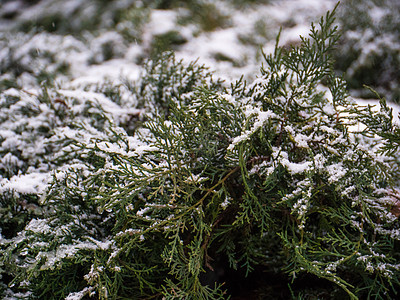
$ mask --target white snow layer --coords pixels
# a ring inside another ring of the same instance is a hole
[[[31,174],[18,175],[14,176],[10,179],[0,179],[0,192],[3,192],[7,190],[13,190],[18,193],[23,194],[42,194],[45,190],[50,177],[49,173],[29,173]]]

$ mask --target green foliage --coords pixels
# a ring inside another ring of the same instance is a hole
[[[333,297],[392,299],[399,287],[399,246],[398,195],[396,191],[396,155],[398,130],[392,122],[391,111],[382,99],[380,111],[358,106],[348,98],[344,80],[334,75],[331,53],[339,38],[332,13],[327,12],[318,25],[312,25],[310,35],[293,49],[282,49],[277,42],[274,54],[267,55],[259,77],[249,85],[241,79],[229,86],[213,78],[209,71],[196,63],[185,65],[168,52],[147,63],[139,81],[126,83],[124,87],[100,86],[94,89],[106,97],[108,108],[115,102],[127,109],[131,103],[121,94],[125,88],[137,102],[132,113],[113,114],[85,99],[85,92],[58,91],[67,101],[65,107],[79,106],[77,110],[66,109],[59,122],[66,122],[52,137],[59,145],[56,158],[64,162],[54,166],[53,178],[40,200],[42,212],[31,219],[16,236],[1,240],[1,265],[3,273],[12,278],[13,290],[29,291],[32,298],[60,299],[78,299],[94,297],[101,299],[221,299],[239,295],[245,288],[248,294],[273,298],[284,297],[328,297],[330,290]],[[271,278],[280,279],[273,291],[267,289]],[[362,125],[366,128],[356,133],[352,125]],[[8,99],[10,109],[19,97]],[[253,277],[257,285],[249,285]],[[78,116],[81,120],[68,122]],[[52,105],[50,96],[46,105]]]
[[[365,97],[374,97],[377,95],[363,88],[364,84],[372,87],[392,101],[400,102],[400,88],[398,83],[400,78],[399,33],[398,29],[400,25],[398,16],[400,12],[400,6],[398,1],[388,0],[370,0],[366,1],[354,0],[343,1],[339,16],[339,20],[343,35],[338,47],[336,54],[336,67],[345,72],[346,79],[350,88],[357,91],[358,95]]]
[[[92,31],[113,26],[120,22],[124,14],[125,10],[135,6],[135,1],[130,0],[126,1],[117,0],[109,1],[90,0],[82,3],[72,4],[66,10],[60,1],[54,1],[50,3],[46,3],[39,1],[34,5],[35,9],[42,11],[34,18],[28,18],[23,15],[20,18],[17,14],[16,18],[19,31],[28,32],[34,31],[39,32],[53,32],[65,34],[80,34],[86,31]]]
[[[177,31],[169,31],[163,34],[157,35],[153,38],[153,39],[151,47],[152,51],[153,52],[149,55],[152,57],[159,55],[161,53],[168,51],[174,50],[174,47],[181,45],[187,42],[187,40]]]
[[[183,8],[187,11],[180,17],[180,23],[188,24],[186,23],[194,24],[199,27],[199,30],[209,32],[221,28],[225,27],[228,23],[229,17],[221,11],[220,6],[216,3],[212,1],[206,0],[185,0],[187,1],[179,0],[154,0],[146,2],[146,5],[161,9]]]
[[[188,14],[184,17],[180,18],[182,23],[191,22],[189,23],[194,23],[199,26],[202,31],[208,32],[213,31],[217,29],[226,27],[229,23],[229,17],[219,8],[217,4],[211,1],[203,0],[190,1],[192,2],[188,6]]]
[[[157,111],[161,114],[170,115],[171,104],[177,101],[182,101],[186,94],[193,92],[197,87],[202,86],[211,92],[216,92],[222,90],[222,81],[213,79],[211,72],[206,68],[193,62],[187,66],[183,65],[182,61],[176,61],[173,52],[166,52],[157,56],[152,60],[147,61],[144,67],[144,71],[139,82],[128,87],[137,97],[139,108],[145,108],[148,114],[152,114]]]
[[[0,33],[0,46],[3,50],[0,60],[0,73],[2,77],[0,81],[0,91],[4,91],[10,88],[18,88],[23,80],[30,84],[28,86],[41,85],[51,86],[56,78],[62,78],[68,75],[71,67],[71,61],[70,57],[74,57],[81,52],[83,47],[82,43],[71,37],[65,37],[47,34],[49,33],[29,34],[17,33],[13,35]]]

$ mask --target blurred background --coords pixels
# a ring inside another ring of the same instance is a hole
[[[272,52],[280,27],[282,31],[280,44],[289,47],[299,42],[299,35],[308,35],[309,22],[316,21],[328,10],[333,8],[337,1],[327,0],[229,0],[221,1],[199,0],[78,0],[3,0],[0,5],[0,88],[3,90],[13,86],[34,86],[43,82],[68,81],[90,82],[107,79],[113,81],[121,75],[135,77],[144,61],[168,50],[174,50],[178,58],[190,61],[197,59],[211,68],[220,76],[231,80],[243,75],[248,79],[253,79],[257,74],[262,58],[261,49],[267,53]],[[400,0],[343,0],[338,8],[337,23],[343,34],[334,56],[338,73],[343,73],[348,82],[348,86],[355,97],[372,98],[377,97],[370,90],[363,88],[364,83],[371,87],[391,101],[400,102]]]

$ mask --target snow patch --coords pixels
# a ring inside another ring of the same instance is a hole
[[[29,173],[31,174],[18,175],[14,176],[10,179],[4,179],[0,181],[0,192],[3,192],[7,190],[13,190],[18,193],[23,194],[42,194],[45,190],[50,179],[50,174],[46,173]]]

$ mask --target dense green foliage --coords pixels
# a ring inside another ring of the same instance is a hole
[[[400,33],[399,29],[400,23],[399,19],[400,5],[398,1],[394,0],[370,0],[366,1],[356,0],[343,1],[340,11],[339,21],[343,35],[336,53],[336,67],[340,70],[344,71],[350,89],[357,90],[360,96],[367,97],[376,97],[376,95],[363,88],[364,84],[372,87],[392,101],[400,102],[400,88],[399,84],[400,76],[400,52],[399,41]]]
[[[27,173],[54,170],[45,191],[32,189],[36,209],[23,210],[18,230],[7,227],[10,220],[1,221],[2,230],[0,270],[3,275],[2,293],[42,299],[81,299],[90,297],[104,299],[222,299],[231,295],[258,298],[361,298],[392,299],[399,287],[400,261],[399,197],[396,187],[399,129],[393,124],[391,111],[382,98],[380,111],[358,106],[347,96],[345,80],[334,75],[331,53],[338,40],[333,14],[329,12],[299,45],[290,49],[279,48],[279,38],[274,53],[265,57],[260,76],[250,84],[240,80],[229,86],[218,80],[204,67],[194,63],[186,65],[167,52],[147,62],[139,80],[119,86],[90,87],[90,91],[67,91],[52,85],[39,95],[27,95],[12,89],[2,96],[1,123],[16,127],[2,129],[18,133],[18,127],[28,129],[16,136],[21,147],[0,165],[0,174],[10,179],[24,162],[32,168]],[[2,187],[2,208],[15,215],[13,203],[21,203],[27,195],[14,194]],[[27,161],[30,144],[24,144],[28,135],[35,141],[46,139],[36,163]],[[26,124],[14,124],[8,120],[17,114],[24,114]],[[33,126],[38,118],[50,120],[46,128]]]

